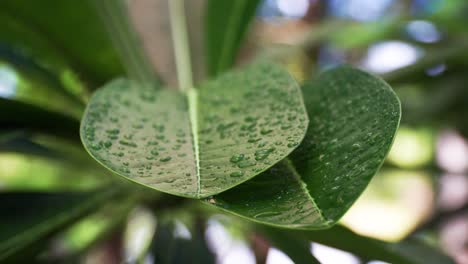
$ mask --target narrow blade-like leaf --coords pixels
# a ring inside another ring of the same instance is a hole
[[[341,67],[323,74],[317,80],[306,82],[303,87],[303,94],[310,121],[307,133],[302,143],[287,159],[256,178],[211,199],[210,202],[230,212],[262,223],[292,228],[320,229],[330,227],[342,216],[360,195],[383,162],[390,148],[400,120],[400,106],[398,98],[385,82],[367,73],[347,67]]]
[[[205,264],[216,263],[214,253],[210,251],[206,240],[202,228],[196,227],[190,230],[190,238],[182,238],[177,236],[176,225],[172,222],[166,223],[158,223],[155,235],[151,244],[149,252],[154,256],[155,263],[165,263],[169,264],[174,263],[188,263]]]
[[[28,254],[20,253],[26,251],[30,253],[36,251],[33,248],[39,246],[38,241],[41,241],[68,223],[72,222],[98,206],[101,202],[106,200],[117,192],[117,188],[113,190],[82,193],[1,193],[0,195],[2,202],[1,208],[3,212],[9,212],[0,218],[0,261],[9,261],[21,259],[29,259]],[[30,252],[28,248],[34,246]]]
[[[29,132],[37,132],[52,135],[76,142],[79,142],[79,124],[78,120],[64,114],[44,109],[30,104],[8,99],[0,98],[0,121],[3,127],[3,128],[18,129],[23,129]]]
[[[229,1],[207,0],[205,19],[205,43],[207,60],[206,64],[208,69],[208,74],[214,76],[224,71],[233,65],[235,58],[240,47],[244,36],[246,33],[250,22],[254,17],[256,9],[261,1],[257,0],[243,0]]]
[[[296,243],[306,243],[311,241],[346,251],[354,254],[364,259],[385,261],[390,263],[407,264],[453,264],[454,262],[447,256],[436,248],[430,246],[419,240],[411,238],[395,243],[391,243],[359,235],[348,229],[340,225],[336,225],[330,229],[317,231],[289,230],[285,230],[263,226],[258,227],[259,232],[263,234],[268,238],[275,237],[281,237],[285,239],[288,237],[293,237]]]
[[[10,26],[0,27],[0,36],[6,43],[16,47],[47,64],[47,68],[52,68],[58,75],[63,73],[64,68],[70,67],[80,73],[85,80],[100,84],[117,75],[122,73],[121,65],[103,26],[92,6],[92,1],[54,0],[33,1],[21,0],[2,0],[0,4],[0,21],[4,22]]]
[[[321,264],[312,254],[310,250],[310,241],[303,238],[285,230],[274,228],[264,228],[261,233],[266,237],[273,247],[275,247],[279,249],[286,254],[297,264]]]
[[[181,196],[200,198],[219,193],[243,182],[264,171],[287,156],[302,140],[309,121],[302,100],[301,92],[290,75],[280,67],[272,64],[260,63],[224,75],[217,79],[206,83],[197,91],[191,90],[186,94],[168,89],[156,90],[148,86],[142,86],[134,82],[123,80],[114,81],[97,92],[91,99],[82,122],[81,135],[85,147],[93,157],[106,167],[122,176],[161,191]]]

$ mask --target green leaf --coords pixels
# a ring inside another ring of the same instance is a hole
[[[164,223],[159,222],[150,248],[150,252],[153,253],[155,263],[199,263],[201,264],[216,263],[214,254],[210,250],[207,244],[202,228],[198,228],[196,227],[191,230],[190,238],[182,238],[176,236],[176,227],[174,222]]]
[[[364,190],[371,179],[381,166],[390,148],[400,120],[400,106],[398,98],[385,82],[367,73],[348,67],[341,67],[322,74],[317,80],[306,82],[303,87],[303,95],[310,121],[307,133],[301,145],[284,161],[253,179],[207,201],[225,210],[261,223],[291,228],[314,229],[328,228],[344,214]]]
[[[0,39],[0,69],[7,72],[11,77],[14,84],[9,87],[10,92],[6,94],[6,97],[21,101],[35,104],[47,109],[59,111],[71,115],[79,116],[81,115],[85,105],[78,96],[81,91],[77,89],[73,91],[61,80],[65,76],[65,72],[60,76],[52,71],[45,65],[43,65],[34,58],[30,57],[15,46],[9,46],[5,44]]]
[[[4,135],[0,129],[0,156],[2,152],[10,152],[26,154],[34,156],[40,156],[50,158],[60,159],[60,157],[53,151],[44,146],[41,145],[33,141],[27,136],[23,133],[16,136],[12,135],[11,139],[8,134]]]
[[[391,263],[408,264],[450,264],[454,263],[449,257],[445,255],[437,249],[430,246],[416,239],[407,239],[397,243],[390,243],[359,235],[344,227],[338,225],[326,230],[314,231],[292,230],[286,230],[276,229],[264,226],[258,226],[259,231],[269,237],[273,235],[277,236],[290,237],[295,239],[298,244],[301,240],[302,243],[312,241],[346,251],[354,254],[364,259],[371,260],[379,260]]]
[[[5,114],[0,115],[0,122],[4,128],[20,129],[24,129],[31,132],[38,132],[52,135],[76,142],[79,142],[79,122],[75,119],[66,115],[41,108],[30,104],[8,99],[0,98],[0,112]]]
[[[94,158],[110,170],[129,179],[160,191],[186,197],[205,197],[222,192],[251,178],[270,167],[288,155],[302,141],[308,121],[301,95],[296,83],[289,74],[277,65],[262,63],[249,66],[244,69],[228,73],[215,80],[206,83],[198,90],[191,90],[186,94],[168,89],[156,90],[152,87],[125,80],[114,81],[98,91],[91,99],[82,121],[81,132],[82,141],[85,147]]]
[[[53,238],[54,242],[46,252],[46,254],[40,254],[46,256],[41,263],[48,263],[52,262],[59,263],[62,259],[62,263],[65,261],[70,264],[72,259],[81,259],[98,245],[117,233],[122,231],[120,230],[128,220],[129,214],[136,206],[142,200],[141,193],[133,192],[125,195],[114,196],[111,203],[107,203],[102,206],[91,214],[81,219],[77,222],[63,230],[58,235]],[[61,245],[60,253],[57,254],[56,249],[57,244]]]
[[[228,1],[208,0],[207,3],[205,17],[205,42],[207,62],[206,63],[209,76],[215,76],[232,66],[243,39],[247,31],[250,22],[254,17],[257,6],[262,2],[259,0],[244,0]]]
[[[36,252],[33,248],[41,247],[40,242],[69,223],[88,213],[117,192],[117,188],[111,188],[106,191],[102,191],[78,193],[1,193],[0,198],[2,202],[0,209],[8,214],[3,215],[0,220],[0,261],[24,259],[29,259],[30,254]]]
[[[273,247],[277,248],[289,256],[294,263],[299,264],[321,264],[312,254],[310,250],[310,242],[307,240],[296,236],[286,231],[279,229],[269,228],[267,229],[263,229],[262,233],[268,240]]]
[[[0,4],[0,20],[9,26],[0,28],[0,39],[35,57],[46,61],[48,66],[53,68],[57,71],[58,75],[68,66],[76,70],[87,80],[100,84],[123,72],[121,65],[103,26],[91,4],[91,1],[55,0],[34,1],[22,0],[2,0]]]
[[[2,153],[5,151],[10,151],[0,144],[0,181],[2,184],[2,191],[17,191],[21,192],[28,191],[75,191],[92,190],[105,185],[115,178],[108,175],[100,168],[96,168],[93,163],[89,164],[70,160],[68,154],[56,152],[41,145],[36,145],[44,149],[34,151],[28,150],[29,155],[13,153]],[[19,142],[11,148],[16,147],[13,151],[22,151],[23,146],[17,146]]]

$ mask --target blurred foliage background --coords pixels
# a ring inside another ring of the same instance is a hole
[[[285,64],[298,80],[307,79],[328,68],[341,64],[351,64],[379,75],[392,85],[402,102],[403,119],[393,147],[384,166],[361,197],[342,220],[342,224],[359,234],[393,242],[409,237],[417,237],[440,248],[459,263],[468,263],[468,98],[468,2],[464,0],[263,0],[255,12],[256,16],[243,43],[239,42],[241,52],[235,60],[241,64],[256,56],[271,56]],[[113,182],[110,176],[84,153],[79,142],[76,120],[80,117],[90,93],[108,80],[123,73],[126,66],[148,64],[169,84],[177,84],[167,16],[167,2],[157,0],[127,0],[130,20],[112,18],[109,27],[134,26],[136,34],[123,28],[121,36],[132,36],[139,48],[114,48],[99,20],[91,5],[76,4],[71,1],[51,1],[54,5],[46,5],[39,1],[16,0],[2,2],[0,10],[0,187],[4,203],[16,194],[59,193],[74,191],[90,191]],[[268,263],[292,263],[288,256],[251,231],[247,232],[244,223],[229,215],[214,213],[201,225],[201,205],[176,200],[182,204],[174,209],[162,198],[157,205],[149,203],[132,210],[135,197],[126,197],[88,216],[54,236],[41,258],[58,261],[65,256],[86,263],[116,263],[138,259],[145,263],[164,263],[168,257],[157,252],[172,252],[172,262],[187,263],[195,259],[203,263],[215,260],[219,263],[253,263],[264,260]],[[204,71],[204,55],[201,32],[204,0],[187,1],[190,39],[194,56],[193,68],[198,81],[211,74]],[[322,263],[364,263],[368,260],[313,242],[309,248]],[[50,113],[55,115],[49,126],[34,122],[31,116]],[[13,119],[10,110],[25,105],[24,111],[16,112]],[[153,216],[154,207],[164,213]],[[43,18],[54,16],[54,21]],[[153,237],[155,230],[161,235]],[[103,7],[104,16],[109,15]]]

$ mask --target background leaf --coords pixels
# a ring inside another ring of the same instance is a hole
[[[215,263],[215,257],[208,247],[203,231],[198,228],[193,228],[190,233],[190,237],[184,238],[177,234],[176,228],[176,224],[173,222],[164,221],[166,222],[159,222],[152,243],[150,247],[150,251],[154,257],[155,263],[197,263],[202,264]]]
[[[310,250],[310,242],[307,240],[298,238],[292,234],[284,230],[271,228],[261,233],[268,239],[272,246],[277,248],[289,256],[294,263],[299,264],[321,264],[312,254]]]
[[[67,65],[74,69],[86,80],[94,84],[101,84],[111,78],[123,72],[122,67],[101,23],[95,11],[88,1],[56,0],[48,0],[39,2],[23,0],[6,0],[0,2],[0,19],[10,26],[0,28],[0,42],[5,42],[36,58],[46,60],[59,75]],[[72,29],[74,34],[69,34]]]
[[[83,143],[92,156],[109,169],[132,180],[164,192],[187,197],[205,197],[221,192],[249,179],[267,169],[290,153],[302,139],[308,122],[301,95],[296,83],[289,74],[280,67],[272,64],[263,63],[253,65],[241,70],[226,74],[215,80],[206,83],[197,91],[191,90],[187,95],[168,89],[157,91],[150,87],[124,80],[119,80],[111,83],[98,91],[92,98],[82,121],[81,134]]]
[[[75,119],[63,114],[43,109],[39,107],[18,101],[0,98],[0,111],[3,115],[0,115],[0,121],[4,129],[6,128],[13,129],[26,129],[31,132],[38,132],[52,135],[75,142],[79,142],[79,122]]]
[[[243,216],[258,222],[292,228],[300,228],[317,229],[326,228],[333,224],[343,215],[359,196],[380,167],[391,146],[400,118],[400,105],[397,97],[385,82],[367,73],[348,67],[341,67],[322,74],[317,80],[306,82],[303,86],[303,93],[310,121],[306,136],[300,146],[284,161],[252,180],[208,200],[209,202],[237,215]]]
[[[2,193],[0,195],[2,201],[1,208],[3,212],[9,212],[0,219],[0,260],[5,261],[15,259],[29,259],[29,253],[35,252],[40,245],[39,242],[50,235],[98,206],[103,201],[109,198],[119,190],[115,188],[111,188],[106,191],[75,193]]]
[[[90,1],[94,6],[102,21],[114,46],[119,54],[122,61],[130,78],[144,82],[158,82],[158,78],[153,70],[142,43],[140,42],[132,25],[127,10],[127,2],[123,0],[103,0],[99,1]]]
[[[445,264],[454,263],[451,259],[435,248],[427,245],[421,241],[414,239],[409,239],[396,243],[390,243],[359,235],[344,227],[337,225],[328,230],[312,231],[287,230],[275,229],[265,226],[259,227],[260,232],[265,234],[266,237],[278,236],[281,237],[292,237],[298,243],[306,243],[311,241],[350,252],[365,260],[379,260],[391,263],[408,264]]]
[[[257,0],[245,0],[227,1],[207,0],[205,19],[205,42],[207,61],[206,63],[209,76],[215,76],[224,71],[233,65],[238,51],[241,45],[243,38],[247,31],[250,22],[254,17],[257,7],[261,1]]]

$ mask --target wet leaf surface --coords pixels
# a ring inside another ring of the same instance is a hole
[[[219,193],[239,184],[264,171],[290,154],[303,138],[308,121],[300,90],[290,75],[280,67],[272,64],[260,63],[222,75],[215,80],[202,84],[200,89],[190,90],[185,94],[169,89],[157,89],[126,80],[117,80],[100,89],[91,99],[82,122],[81,135],[84,145],[91,155],[106,167],[122,176],[160,191],[186,197],[199,198]]]
[[[400,103],[393,91],[385,82],[367,73],[348,67],[340,67],[322,74],[317,80],[307,81],[303,86],[303,95],[310,121],[307,133],[301,145],[284,161],[253,179],[228,191],[207,200],[209,202],[225,210],[261,223],[291,228],[318,229],[328,228],[342,216],[362,193],[383,162],[390,148],[400,121]]]

